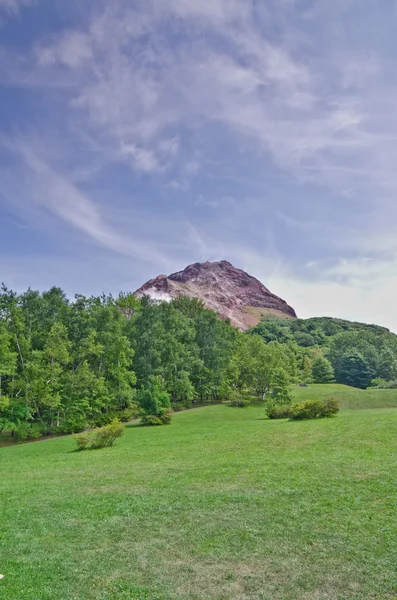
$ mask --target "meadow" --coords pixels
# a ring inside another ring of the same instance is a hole
[[[396,490],[397,390],[357,390],[343,386],[313,386],[293,389],[296,399],[331,395],[340,399],[343,408],[336,418],[317,421],[267,421],[263,407],[255,405],[243,409],[217,405],[175,414],[171,426],[146,429],[130,423],[124,436],[112,448],[78,453],[70,436],[0,449],[0,574],[0,598],[6,600],[215,600],[384,600],[397,598],[397,495]]]

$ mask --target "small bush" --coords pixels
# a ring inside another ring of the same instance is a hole
[[[249,405],[250,404],[250,400],[242,395],[241,393],[235,390],[230,393],[229,397],[230,403],[229,405],[233,407],[245,407]]]
[[[248,406],[250,404],[250,400],[246,398],[240,397],[242,398],[238,399],[231,400],[229,405],[232,407],[239,407],[243,408]]]
[[[388,381],[381,379],[376,379],[371,381],[371,387],[375,387],[379,389],[397,389],[397,381]]]
[[[339,403],[333,398],[329,398],[322,400],[309,400],[293,405],[290,410],[290,416],[293,420],[312,419],[332,417],[339,412]]]
[[[266,408],[266,412],[269,419],[286,419],[291,417],[291,406],[287,404],[283,404],[285,405],[271,405]]]
[[[163,423],[159,417],[158,415],[143,414],[141,420],[141,425],[146,426],[159,426],[163,425]]]
[[[334,398],[330,397],[329,398],[325,398],[323,401],[323,408],[322,412],[321,417],[331,417],[335,415],[339,412],[340,408],[339,402]]]
[[[93,433],[91,440],[91,447],[96,449],[98,448],[111,447],[116,439],[122,436],[124,432],[125,428],[123,424],[119,420],[114,420],[110,424],[100,428],[96,429]]]
[[[73,438],[77,445],[79,451],[82,451],[86,449],[90,442],[90,436],[88,433],[84,432],[83,433],[75,434],[74,433]]]
[[[92,449],[97,449],[107,447],[111,447],[116,439],[122,436],[125,430],[124,424],[117,420],[111,421],[111,423],[100,428],[97,428],[90,432],[85,432],[73,435],[73,439],[75,440],[79,451],[86,450],[90,445]]]
[[[146,426],[158,426],[170,424],[172,419],[172,414],[170,410],[165,410],[160,413],[155,415],[151,414],[143,413],[141,420],[141,425]]]
[[[160,414],[160,419],[162,422],[162,424],[167,425],[171,423],[172,418],[172,414],[170,410],[166,410],[161,416]]]

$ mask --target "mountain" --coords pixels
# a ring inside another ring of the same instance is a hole
[[[232,325],[242,330],[257,325],[263,316],[271,316],[283,318],[296,318],[296,313],[286,302],[270,292],[262,283],[242,270],[235,267],[227,261],[195,263],[186,267],[183,271],[169,275],[161,275],[149,281],[136,291],[135,296],[140,297],[146,295],[159,300],[170,300],[181,295],[198,298],[204,301],[206,307],[215,311],[223,319],[230,319]]]

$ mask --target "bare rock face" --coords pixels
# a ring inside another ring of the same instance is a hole
[[[226,261],[215,262],[195,263],[186,267],[183,271],[167,276],[161,275],[149,281],[134,293],[138,298],[147,295],[155,299],[168,301],[181,295],[202,299],[207,308],[214,310],[223,319],[230,319],[232,325],[244,331],[260,321],[262,316],[274,316],[282,318],[296,318],[296,313],[286,302],[270,292],[261,282]]]

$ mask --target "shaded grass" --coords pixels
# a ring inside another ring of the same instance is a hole
[[[396,442],[397,438],[397,409],[344,410],[336,419],[300,422],[264,420],[263,407],[234,409],[221,405],[174,415],[172,426],[159,428],[130,427],[113,448],[76,454],[71,437],[1,449],[0,516],[0,572],[6,576],[0,583],[0,598],[11,600],[97,599],[116,600],[123,598],[149,600],[279,600],[308,599],[357,600],[397,598]]]

